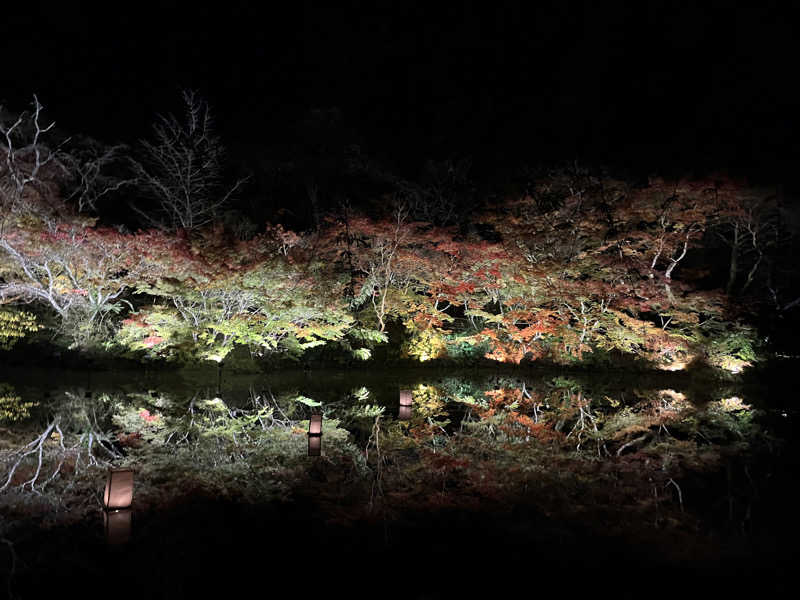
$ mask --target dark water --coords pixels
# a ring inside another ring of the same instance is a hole
[[[681,390],[689,389],[696,384],[689,378],[667,373],[640,375],[625,375],[619,372],[585,373],[542,369],[524,372],[511,370],[471,369],[335,370],[331,369],[278,371],[260,374],[236,374],[213,368],[172,371],[92,371],[37,368],[33,369],[14,368],[4,369],[0,365],[0,381],[13,385],[19,392],[33,397],[44,392],[54,394],[66,391],[91,391],[95,393],[139,393],[157,391],[169,394],[192,395],[198,392],[221,396],[234,403],[245,402],[250,388],[258,390],[269,389],[276,393],[286,390],[295,390],[323,401],[339,399],[340,395],[358,387],[365,387],[387,403],[394,402],[397,389],[425,385],[434,385],[446,379],[456,379],[490,388],[496,381],[513,382],[520,385],[524,382],[548,381],[556,377],[567,377],[579,382],[585,389],[612,390],[618,392],[633,388],[658,389],[665,386]],[[737,387],[729,384],[710,386],[704,383],[706,390],[713,386],[717,391]]]
[[[574,373],[549,371],[301,371],[239,376],[212,369],[184,372],[90,372],[14,369],[0,372],[1,395],[31,403],[28,418],[2,424],[2,485],[20,450],[51,423],[60,422],[64,441],[81,449],[88,431],[100,434],[112,455],[94,446],[97,464],[70,472],[70,461],[46,486],[23,486],[36,465],[37,454],[28,457],[1,496],[0,565],[11,597],[45,597],[84,586],[128,597],[226,597],[255,589],[298,594],[427,598],[552,591],[568,597],[674,597],[679,579],[681,594],[741,594],[787,589],[791,551],[798,532],[792,489],[798,463],[795,442],[796,408],[778,386],[706,381],[675,374]],[[135,468],[134,499],[130,513],[104,515],[101,499],[107,466]],[[306,432],[311,414],[323,414],[320,456],[309,456]],[[57,437],[44,443],[42,483],[61,456]],[[401,414],[400,390],[411,391],[411,413]]]

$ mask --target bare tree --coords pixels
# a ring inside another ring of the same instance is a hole
[[[229,187],[223,185],[222,166],[224,150],[220,140],[215,134],[211,112],[207,102],[199,98],[194,92],[186,91],[183,95],[185,109],[184,122],[173,116],[160,117],[154,128],[155,142],[142,141],[144,156],[142,161],[134,161],[133,165],[141,189],[157,202],[155,209],[150,211],[137,206],[133,207],[146,224],[164,230],[181,228],[191,230],[203,226],[215,218],[220,210],[246,180],[240,179]]]
[[[65,208],[62,198],[77,203],[78,212],[95,211],[99,200],[134,182],[132,178],[117,177],[108,171],[116,165],[120,173],[127,164],[123,162],[125,146],[120,145],[108,147],[94,140],[72,143],[72,137],[54,143],[54,122],[45,123],[43,117],[44,107],[34,94],[31,110],[12,116],[4,115],[0,106],[0,238],[11,215],[32,214],[45,218]]]
[[[71,154],[67,157],[67,163],[71,172],[71,186],[67,193],[67,199],[77,203],[77,208],[80,213],[96,211],[100,201],[127,186],[136,183],[137,179],[128,177],[120,177],[110,174],[109,170],[115,166],[122,166],[127,149],[125,145],[106,146],[93,140],[89,140],[80,148],[71,150]]]
[[[760,268],[764,266],[768,252],[772,248],[779,229],[774,195],[740,193],[718,200],[721,208],[719,216],[716,220],[716,233],[719,239],[730,248],[728,278],[725,290],[727,294],[733,295],[740,271],[746,267],[746,277],[738,292],[743,295],[755,280]]]
[[[378,322],[380,331],[384,333],[387,323],[387,318],[390,308],[387,303],[387,299],[392,288],[400,288],[408,286],[409,278],[397,265],[397,256],[399,250],[409,237],[408,216],[408,210],[404,205],[400,205],[395,209],[391,226],[382,231],[376,231],[372,238],[368,256],[363,270],[368,274],[363,286],[362,295],[368,293]]]
[[[55,121],[45,125],[42,121],[43,106],[34,94],[31,112],[24,112],[12,119],[11,123],[6,123],[2,117],[2,107],[0,107],[0,237],[8,216],[20,208],[23,204],[29,209],[38,207],[38,203],[30,203],[31,196],[41,195],[43,186],[42,173],[49,167],[54,167],[66,176],[68,171],[61,159],[60,149],[68,140],[64,141],[53,150],[44,141],[55,125]]]

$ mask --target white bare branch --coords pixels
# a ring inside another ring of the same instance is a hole
[[[228,187],[223,186],[222,167],[224,150],[220,140],[215,134],[213,121],[208,103],[200,98],[193,92],[188,91],[184,93],[185,113],[183,122],[173,116],[161,117],[154,127],[154,141],[142,141],[143,161],[133,161],[133,167],[142,190],[157,202],[156,210],[150,210],[137,206],[133,207],[147,225],[162,229],[179,229],[192,230],[207,224],[215,218],[221,209],[241,187],[246,180],[241,179]]]

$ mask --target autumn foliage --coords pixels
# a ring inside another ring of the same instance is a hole
[[[513,194],[471,217],[473,229],[416,221],[406,205],[396,203],[364,213],[350,210],[330,214],[316,230],[297,232],[268,223],[261,232],[242,240],[217,223],[190,231],[140,230],[133,233],[101,226],[50,194],[47,204],[30,202],[6,218],[0,238],[0,301],[7,305],[27,305],[54,316],[72,346],[101,345],[105,350],[152,358],[223,360],[235,346],[247,346],[254,357],[277,353],[296,358],[315,347],[332,346],[355,358],[364,359],[394,331],[406,357],[422,361],[454,357],[516,364],[539,360],[560,363],[609,360],[625,355],[644,364],[677,370],[698,361],[739,371],[756,359],[753,333],[722,289],[709,289],[696,267],[682,270],[703,252],[708,232],[723,223],[742,223],[757,192],[726,180],[654,180],[637,188],[621,181],[560,173],[537,182],[522,196]],[[748,279],[750,285],[759,276],[757,264]]]

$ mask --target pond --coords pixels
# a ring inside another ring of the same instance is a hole
[[[0,372],[0,464],[1,566],[11,596],[32,598],[59,592],[65,583],[102,582],[138,596],[175,597],[241,590],[265,579],[278,583],[297,577],[298,594],[307,586],[329,589],[351,576],[359,582],[350,595],[437,597],[503,589],[527,590],[556,581],[563,595],[582,595],[587,590],[569,579],[574,572],[598,578],[625,567],[625,580],[611,578],[591,594],[622,598],[672,571],[700,590],[781,588],[789,568],[787,549],[797,533],[790,490],[798,460],[793,438],[797,413],[773,387],[699,380],[675,374],[638,375],[537,370],[290,371],[241,376],[219,370],[102,372],[8,369]],[[104,513],[103,492],[109,468],[133,470],[133,501],[129,510]],[[386,589],[388,579],[413,576],[414,586]],[[309,436],[310,420],[321,417],[322,436]]]

